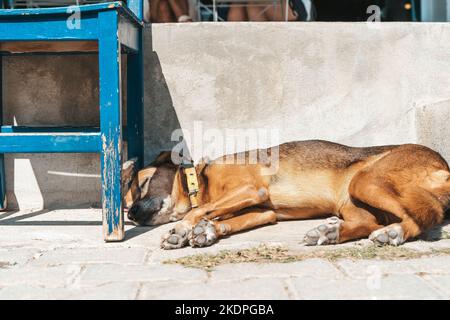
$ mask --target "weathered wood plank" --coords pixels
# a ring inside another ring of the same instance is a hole
[[[122,184],[121,168],[122,166],[122,130],[121,126],[122,122],[121,103],[121,55],[120,44],[117,33],[118,27],[118,14],[114,11],[99,12],[99,60],[100,82],[100,123],[102,144],[101,163],[102,189],[103,225],[104,239],[107,241],[119,241],[124,239],[124,220],[121,188]]]
[[[32,16],[55,15],[67,15],[67,7],[63,7],[59,6],[59,7],[34,8],[12,9],[3,9],[0,13],[0,15],[9,16]],[[80,11],[81,13],[98,12],[108,10],[122,10],[123,6],[121,2],[116,1],[116,2],[103,3],[99,3],[79,6]]]
[[[100,152],[102,144],[101,143],[100,132],[95,133],[0,133],[0,153],[95,153]]]
[[[46,19],[44,17],[32,16],[25,16],[15,17],[12,19],[3,16],[0,11],[0,41],[26,41],[53,40],[51,41],[60,40],[95,40],[98,38],[97,17],[94,13],[84,17],[80,23],[80,28],[68,28],[68,21],[66,16],[57,16],[56,18]]]
[[[134,23],[138,25],[142,25],[142,0],[132,0],[132,4],[131,7],[124,6],[121,2],[117,1],[113,2],[92,4],[88,5],[82,5],[77,7],[84,20],[86,16],[98,14],[99,12],[112,11],[116,11],[121,15],[126,16]],[[74,13],[69,7],[47,7],[45,8],[37,8],[15,9],[0,9],[0,19],[9,18],[21,17],[21,19],[30,18],[39,18],[42,20],[50,20],[48,16],[58,17],[62,17],[64,18]],[[138,10],[141,10],[140,18],[135,14],[139,14]],[[141,5],[137,3],[141,1]],[[136,12],[132,11],[136,9]]]

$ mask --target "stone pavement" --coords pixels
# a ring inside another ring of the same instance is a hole
[[[101,212],[97,209],[64,210],[6,213],[0,213],[0,299],[363,299],[450,299],[450,255],[395,261],[341,259],[333,262],[315,258],[293,263],[235,264],[217,266],[212,272],[175,265],[161,264],[165,260],[200,253],[215,253],[225,249],[239,249],[255,247],[263,243],[270,245],[281,245],[298,250],[318,250],[310,247],[306,248],[299,243],[306,231],[319,224],[322,220],[284,222],[224,239],[212,247],[201,249],[186,248],[173,251],[159,250],[159,240],[162,234],[172,226],[168,225],[152,228],[127,225],[127,240],[120,243],[103,243],[101,236]],[[450,239],[435,241],[417,241],[406,244],[407,249],[428,250],[432,248],[450,248]],[[338,246],[368,245],[366,240]],[[450,228],[447,222],[443,228],[447,236]]]

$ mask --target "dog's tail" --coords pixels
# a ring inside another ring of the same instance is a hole
[[[427,181],[427,185],[424,189],[431,193],[441,208],[441,217],[450,218],[450,172],[447,166],[447,168],[439,170],[434,172],[429,175]]]

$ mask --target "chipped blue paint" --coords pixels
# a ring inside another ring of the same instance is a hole
[[[99,23],[101,32],[99,40],[99,66],[100,88],[100,123],[102,144],[101,165],[102,187],[103,227],[105,239],[109,241],[122,240],[124,235],[123,224],[123,212],[121,192],[122,141],[121,130],[122,117],[121,98],[121,53],[118,32],[119,20],[117,12],[113,11],[99,12]]]
[[[100,109],[100,128],[50,127],[40,127],[0,126],[0,197],[4,198],[4,174],[2,153],[41,152],[101,152],[102,197],[104,238],[108,241],[121,241],[124,237],[124,222],[121,189],[122,149],[121,70],[121,48],[128,49],[130,71],[127,79],[129,91],[128,132],[130,136],[130,155],[139,157],[139,163],[142,163],[143,144],[142,131],[143,87],[142,34],[142,0],[129,0],[130,8],[125,7],[119,2],[80,6],[81,18],[81,29],[67,29],[66,20],[69,14],[66,8],[14,9],[0,9],[0,41],[59,40],[98,40],[99,47]]]
[[[97,19],[95,15],[90,15],[83,18],[81,25],[81,29],[71,29],[67,28],[67,16],[56,16],[48,21],[43,21],[37,17],[29,17],[13,16],[14,20],[11,16],[4,16],[4,10],[0,10],[0,40],[5,41],[27,41],[50,40],[96,40],[98,37]]]
[[[133,10],[138,10],[139,6],[138,5],[134,5],[132,10],[122,4],[122,2],[116,1],[117,2],[112,2],[77,6],[83,20],[85,15],[94,14],[105,11],[117,11],[120,15],[125,16],[132,22],[139,25],[143,25],[142,18],[142,4],[140,7],[140,18]],[[66,17],[72,14],[68,12],[67,7],[51,7],[49,8],[38,8],[16,9],[1,9],[0,15],[5,17],[19,17],[24,18],[29,17],[33,17],[50,16],[48,15]]]
[[[47,7],[43,8],[37,8],[15,9],[4,9],[2,15],[9,15],[13,16],[20,15],[53,15],[58,14],[65,15],[69,15],[67,12],[67,7]],[[120,8],[123,9],[122,3],[117,1],[117,2],[102,3],[86,5],[79,6],[80,12],[83,13],[91,12],[95,12]]]

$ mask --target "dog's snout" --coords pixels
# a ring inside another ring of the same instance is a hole
[[[127,216],[129,220],[135,220],[136,213],[138,210],[137,206],[132,206],[128,211]]]
[[[158,197],[150,198],[144,199],[135,203],[129,210],[127,215],[129,220],[135,221],[140,224],[144,224],[157,212],[162,208],[163,203],[163,199]]]

